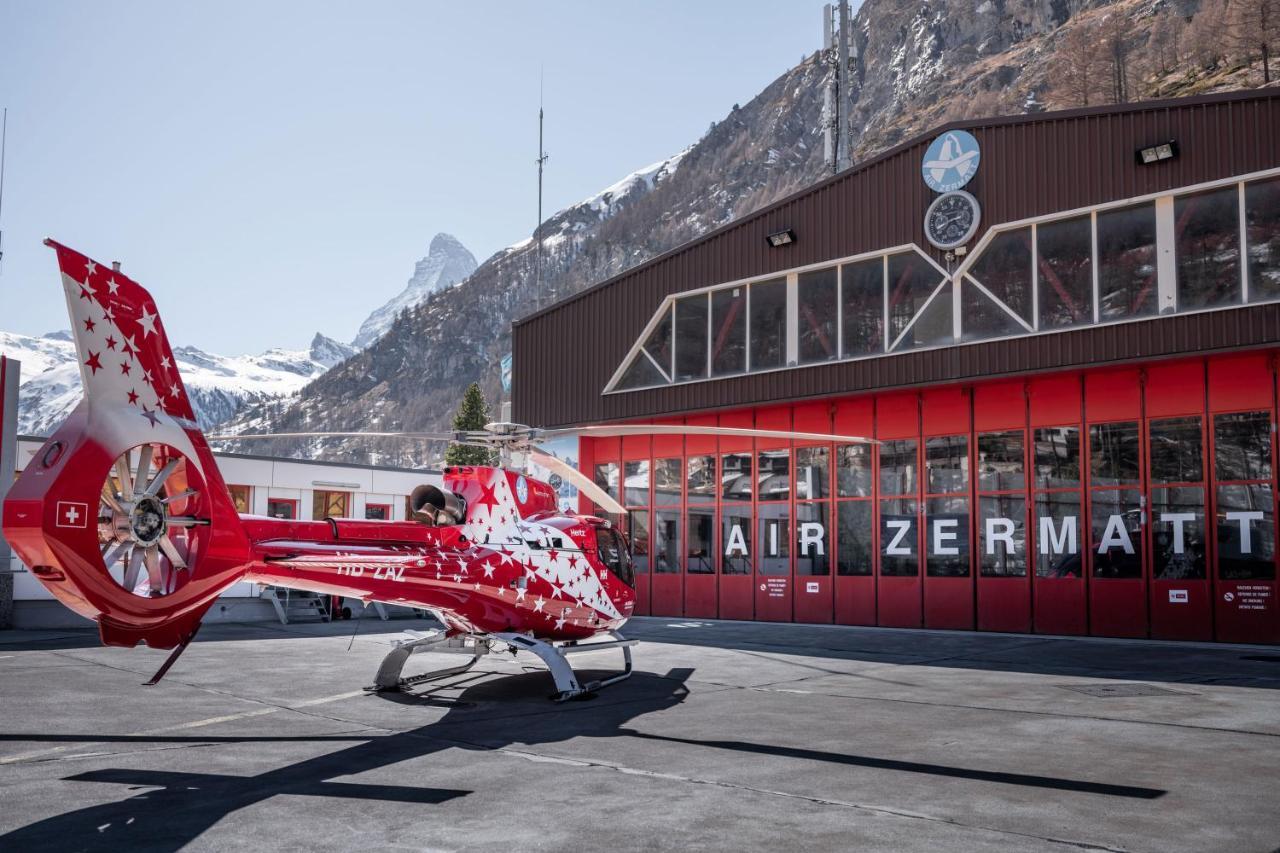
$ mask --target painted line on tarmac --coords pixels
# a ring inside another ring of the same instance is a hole
[[[310,707],[365,695],[365,690],[357,690],[305,701],[285,706],[269,706],[248,711],[225,715],[138,732],[134,736],[147,736],[187,730],[222,723],[263,716],[283,711]],[[66,745],[22,753],[0,759],[0,765],[11,764],[30,759],[39,758],[82,746],[87,744],[81,744],[74,746]]]

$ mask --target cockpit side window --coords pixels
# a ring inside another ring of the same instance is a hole
[[[597,528],[598,555],[602,563],[628,586],[634,587],[634,576],[631,559],[625,541],[619,532],[610,528]]]

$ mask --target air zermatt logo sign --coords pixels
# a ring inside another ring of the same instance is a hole
[[[923,179],[928,187],[938,193],[950,192],[964,187],[976,173],[980,160],[979,144],[973,135],[964,130],[954,130],[942,134],[931,143],[924,156],[922,168]]]

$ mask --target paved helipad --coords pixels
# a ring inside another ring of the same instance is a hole
[[[626,633],[639,639],[636,677],[587,701],[551,704],[549,677],[505,658],[487,657],[475,671],[420,696],[379,696],[362,693],[393,635],[382,632],[421,624],[365,622],[348,652],[351,625],[209,626],[159,688],[138,686],[165,656],[161,651],[101,649],[90,632],[0,632],[0,850],[496,850],[770,849],[1271,851],[1280,843],[1280,650],[637,618]]]

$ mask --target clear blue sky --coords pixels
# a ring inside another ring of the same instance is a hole
[[[39,241],[50,235],[103,261],[115,260],[156,295],[173,341],[227,354],[304,346],[316,330],[349,341],[367,313],[400,290],[436,231],[453,232],[480,259],[531,234],[536,216],[536,125],[539,67],[545,66],[548,164],[545,207],[548,215],[693,142],[736,102],[745,102],[820,43],[820,3],[751,0],[631,2],[382,2],[337,4],[313,2],[37,2],[0,0],[0,105],[8,108],[8,160],[1,221],[5,245],[0,287],[0,330],[36,334],[67,327],[52,254]]]

